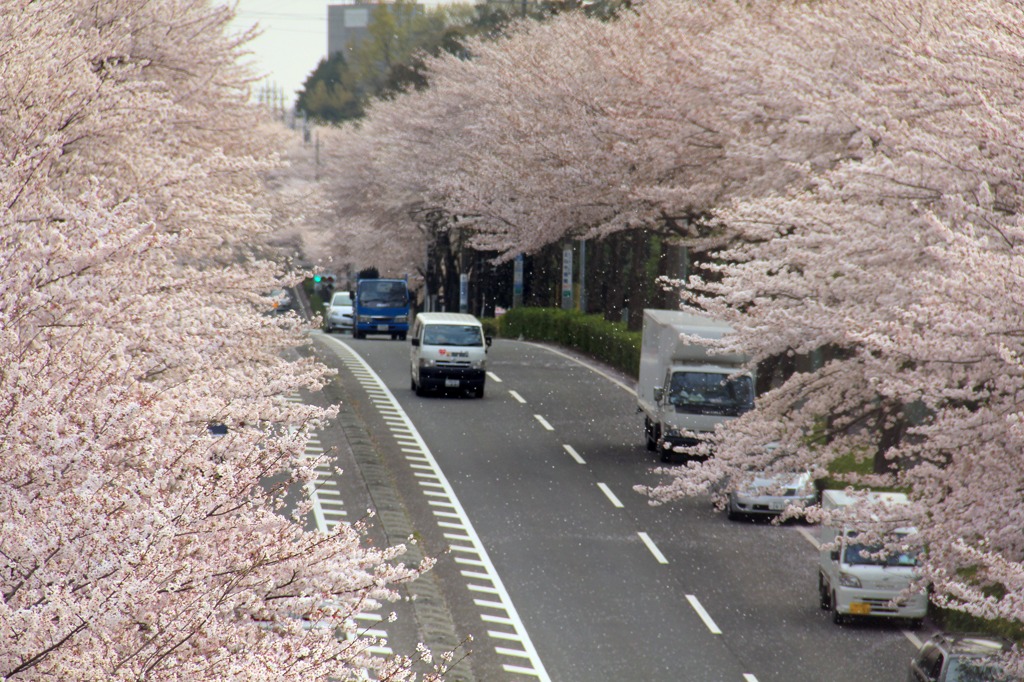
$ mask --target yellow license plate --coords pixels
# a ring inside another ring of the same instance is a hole
[[[850,613],[854,615],[869,615],[871,612],[871,608],[870,604],[864,603],[850,603]]]

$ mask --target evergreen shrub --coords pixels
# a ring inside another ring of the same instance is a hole
[[[639,366],[641,333],[627,330],[625,323],[608,321],[599,315],[586,315],[578,311],[568,311],[557,308],[516,307],[510,310],[497,320],[497,336],[553,343],[573,349],[620,370],[634,377],[638,376]]]

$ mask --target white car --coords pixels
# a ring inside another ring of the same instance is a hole
[[[345,291],[334,292],[330,303],[325,312],[324,329],[328,334],[335,330],[352,331],[354,322],[353,315],[353,306],[351,297],[349,292]]]
[[[783,512],[791,505],[808,506],[817,502],[817,492],[813,480],[808,472],[792,474],[777,474],[756,476],[750,483],[735,491],[730,492],[728,496],[728,518],[735,519],[751,516],[777,516]]]

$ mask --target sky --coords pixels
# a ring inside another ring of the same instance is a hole
[[[350,4],[343,0],[237,0],[237,15],[232,25],[239,33],[257,23],[264,32],[249,45],[258,72],[266,74],[265,86],[274,92],[280,93],[287,107],[294,103],[296,95],[308,76],[326,56],[327,44],[327,6],[333,4]],[[437,5],[439,0],[419,0],[426,5]],[[220,4],[231,5],[231,0],[220,0]]]
[[[265,85],[272,90],[283,94],[286,107],[294,103],[296,91],[300,89],[308,76],[326,55],[327,43],[327,5],[346,3],[338,1],[316,0],[237,0],[237,17],[231,26],[240,32],[257,23],[264,33],[248,45],[258,72],[266,74]]]

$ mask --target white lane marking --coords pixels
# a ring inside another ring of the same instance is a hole
[[[820,550],[820,546],[818,541],[807,529],[798,527],[796,528],[797,532],[801,534],[816,550]]]
[[[552,431],[555,429],[540,415],[535,414],[534,416],[546,430]]]
[[[750,674],[744,674],[744,682],[758,682],[757,678],[754,675]]]
[[[501,579],[466,512],[430,450],[392,393],[362,357],[355,352],[351,346],[336,338],[327,337],[350,353],[351,360],[346,360],[346,365],[353,369],[360,369],[371,377],[375,388],[385,394],[390,408],[399,412],[418,448],[425,465],[409,463],[410,468],[430,468],[447,493],[447,500],[426,498],[435,516],[458,519],[462,524],[467,537],[471,538],[472,552],[479,559],[471,559],[461,556],[454,556],[452,560],[459,565],[476,568],[474,574],[483,576],[493,587],[507,617],[496,617],[489,614],[480,614],[483,620],[507,625],[514,631],[509,638],[522,646],[530,667],[502,665],[505,670],[531,676],[542,682],[552,682]],[[431,491],[424,491],[428,496]]]
[[[905,637],[915,646],[913,647],[920,649],[922,645],[922,641],[912,632],[905,629],[901,631]]]
[[[621,502],[610,489],[606,484],[600,482],[596,484],[616,508],[621,508],[624,506]]]
[[[502,379],[501,379],[496,375],[492,372],[488,371],[486,373],[488,377],[490,377],[492,381],[499,383],[502,383]]]
[[[686,597],[692,607],[712,634],[722,634],[721,631],[698,600],[694,595],[686,595]]]
[[[592,365],[578,358],[546,345],[533,342],[524,342],[544,349],[552,353],[563,357],[592,371],[605,378],[614,384],[627,391],[635,397],[636,392],[634,387],[628,385],[594,365]]]
[[[638,535],[643,542],[659,563],[664,564],[668,563],[667,559],[654,543],[646,532],[639,532]]]
[[[520,403],[525,405],[526,401],[520,394],[513,390],[510,390],[509,393],[512,397]]]
[[[585,464],[585,462],[582,458],[572,446],[568,444],[563,444],[563,447],[574,460],[580,464]]]

